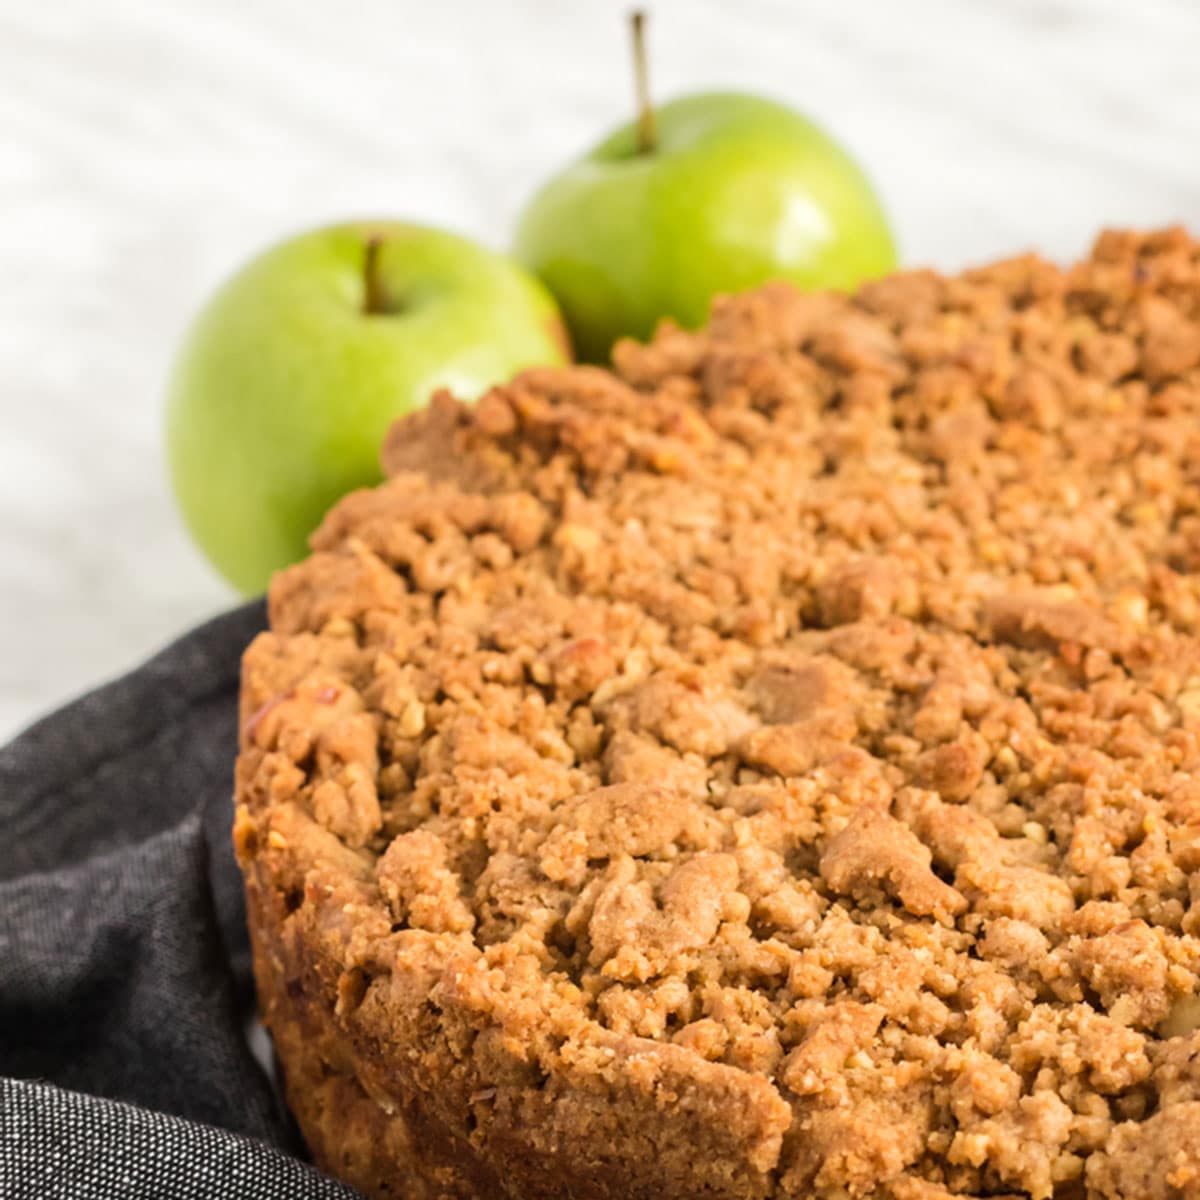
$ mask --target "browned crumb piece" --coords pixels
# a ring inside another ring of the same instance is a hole
[[[444,395],[388,436],[385,485],[344,499],[313,537],[314,556],[274,581],[271,626],[245,654],[235,839],[246,876],[259,989],[298,1118],[318,1161],[370,1194],[427,1200],[613,1198],[744,1200],[1197,1200],[1200,1190],[1200,247],[1181,232],[1103,235],[1089,260],[1066,270],[1026,257],[946,279],[927,271],[891,277],[848,297],[771,287],[719,303],[703,332],[664,327],[650,345],[618,345],[615,368],[532,371],[467,408]]]

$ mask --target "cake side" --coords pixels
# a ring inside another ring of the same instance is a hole
[[[271,629],[246,652],[235,838],[247,881],[258,983],[303,1130],[325,1165],[373,1195],[421,1195],[405,1172],[419,1172],[433,1196],[874,1196],[902,1200],[988,1195],[1122,1197],[1195,1195],[1200,1099],[1200,853],[1198,559],[1200,555],[1200,262],[1192,241],[1171,233],[1102,237],[1091,260],[1065,272],[1028,258],[950,278],[898,275],[848,298],[771,289],[721,303],[708,330],[619,348],[616,376],[590,369],[529,373],[467,410],[447,398],[392,431],[384,456],[393,479],[338,505],[314,538],[314,557],[276,579]]]

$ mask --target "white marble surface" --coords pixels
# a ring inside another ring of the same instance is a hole
[[[236,600],[190,545],[176,517],[164,478],[161,443],[162,388],[173,347],[190,312],[225,274],[264,243],[299,227],[351,215],[393,214],[438,222],[502,246],[523,198],[538,179],[628,113],[624,2],[344,0],[336,6],[297,0],[53,0],[0,0],[0,737],[90,684],[130,667],[173,635]],[[872,172],[896,221],[907,261],[950,268],[1032,246],[1058,258],[1078,254],[1103,223],[1200,223],[1200,71],[1200,7],[1187,0],[1071,0],[766,2],[762,0],[663,0],[651,6],[655,90],[659,96],[720,83],[773,93],[812,113],[848,142]]]

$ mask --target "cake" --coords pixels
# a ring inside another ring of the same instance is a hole
[[[273,580],[269,627],[244,654],[234,840],[245,880],[259,998],[296,1118],[318,1165],[372,1196],[420,1200],[951,1200],[1182,1200],[1200,1193],[1200,244],[1171,231],[1102,234],[1088,259],[1065,270],[1030,255],[946,278],[925,270],[888,277],[847,296],[771,287],[719,301],[701,332],[664,325],[649,344],[620,343],[612,367],[532,370],[467,407],[445,394],[394,427],[383,450],[387,482],[341,500],[312,537],[312,556]]]

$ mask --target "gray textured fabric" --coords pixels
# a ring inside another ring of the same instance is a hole
[[[39,1084],[0,1078],[0,1195],[9,1200],[139,1200],[202,1197],[206,1200],[352,1200],[356,1193],[316,1173],[312,1168],[265,1143],[161,1113]]]
[[[0,1076],[8,1077],[0,1091],[0,1195],[41,1197],[349,1196],[285,1153],[299,1148],[287,1119],[241,1033],[253,997],[240,881],[230,847],[230,797],[236,738],[236,694],[239,654],[265,621],[258,602],[219,618],[180,640],[134,673],[90,694],[39,723],[0,751]]]

